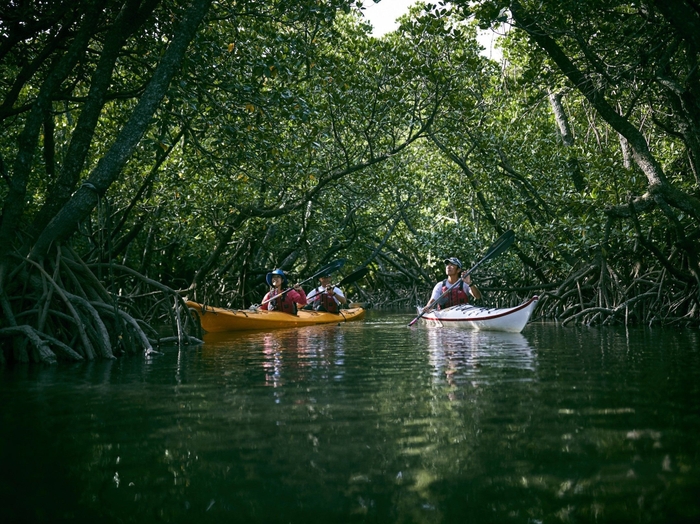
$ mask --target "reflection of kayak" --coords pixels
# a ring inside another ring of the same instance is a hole
[[[536,371],[536,354],[526,338],[522,333],[459,329],[427,329],[427,335],[430,351],[430,361],[435,367],[449,373],[460,369],[463,376],[474,378],[478,376],[487,381],[490,377],[488,369],[500,371],[505,368],[510,368],[531,371]]]
[[[439,310],[432,310],[421,317],[431,325],[438,325],[454,327],[463,327],[476,330],[500,331],[518,333],[526,326],[539,298],[535,296],[522,304],[511,308],[488,308],[469,305],[461,305]]]
[[[365,313],[365,309],[357,308],[342,310],[337,314],[307,310],[299,310],[296,316],[278,311],[256,310],[235,310],[206,306],[189,300],[186,305],[197,314],[200,320],[202,328],[209,333],[231,331],[274,329],[307,326],[311,325],[344,322],[362,319]]]

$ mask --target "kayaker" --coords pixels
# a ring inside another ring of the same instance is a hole
[[[272,289],[265,295],[259,309],[274,311],[272,310],[280,311],[294,315],[297,313],[297,305],[302,307],[306,305],[306,295],[302,287],[297,284],[290,289],[287,286],[287,277],[283,270],[279,269],[275,269],[266,275],[266,280]]]
[[[481,298],[481,294],[471,280],[471,276],[467,274],[462,277],[462,262],[456,257],[448,257],[444,261],[447,278],[436,284],[432,290],[431,297],[424,309],[429,307],[439,299],[450,287],[461,279],[461,282],[453,288],[443,297],[438,301],[438,307],[445,308],[456,305],[469,303],[472,297],[477,300]]]
[[[330,272],[319,275],[319,279],[320,285],[309,292],[307,296],[307,305],[304,309],[312,309],[318,311],[324,311],[332,313],[339,313],[341,305],[346,304],[347,300],[342,291],[339,287],[332,285]]]

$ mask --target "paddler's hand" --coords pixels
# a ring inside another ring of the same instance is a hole
[[[252,304],[249,306],[249,310],[254,311],[255,311],[259,310],[260,306],[259,304]]]

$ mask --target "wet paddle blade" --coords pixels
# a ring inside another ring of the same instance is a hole
[[[340,287],[351,284],[363,278],[369,272],[369,268],[363,267],[351,273],[340,281],[337,285]]]

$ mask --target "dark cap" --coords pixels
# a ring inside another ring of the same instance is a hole
[[[454,265],[461,269],[462,268],[462,264],[460,260],[458,258],[454,257],[449,257],[444,260],[444,265],[450,264]]]

